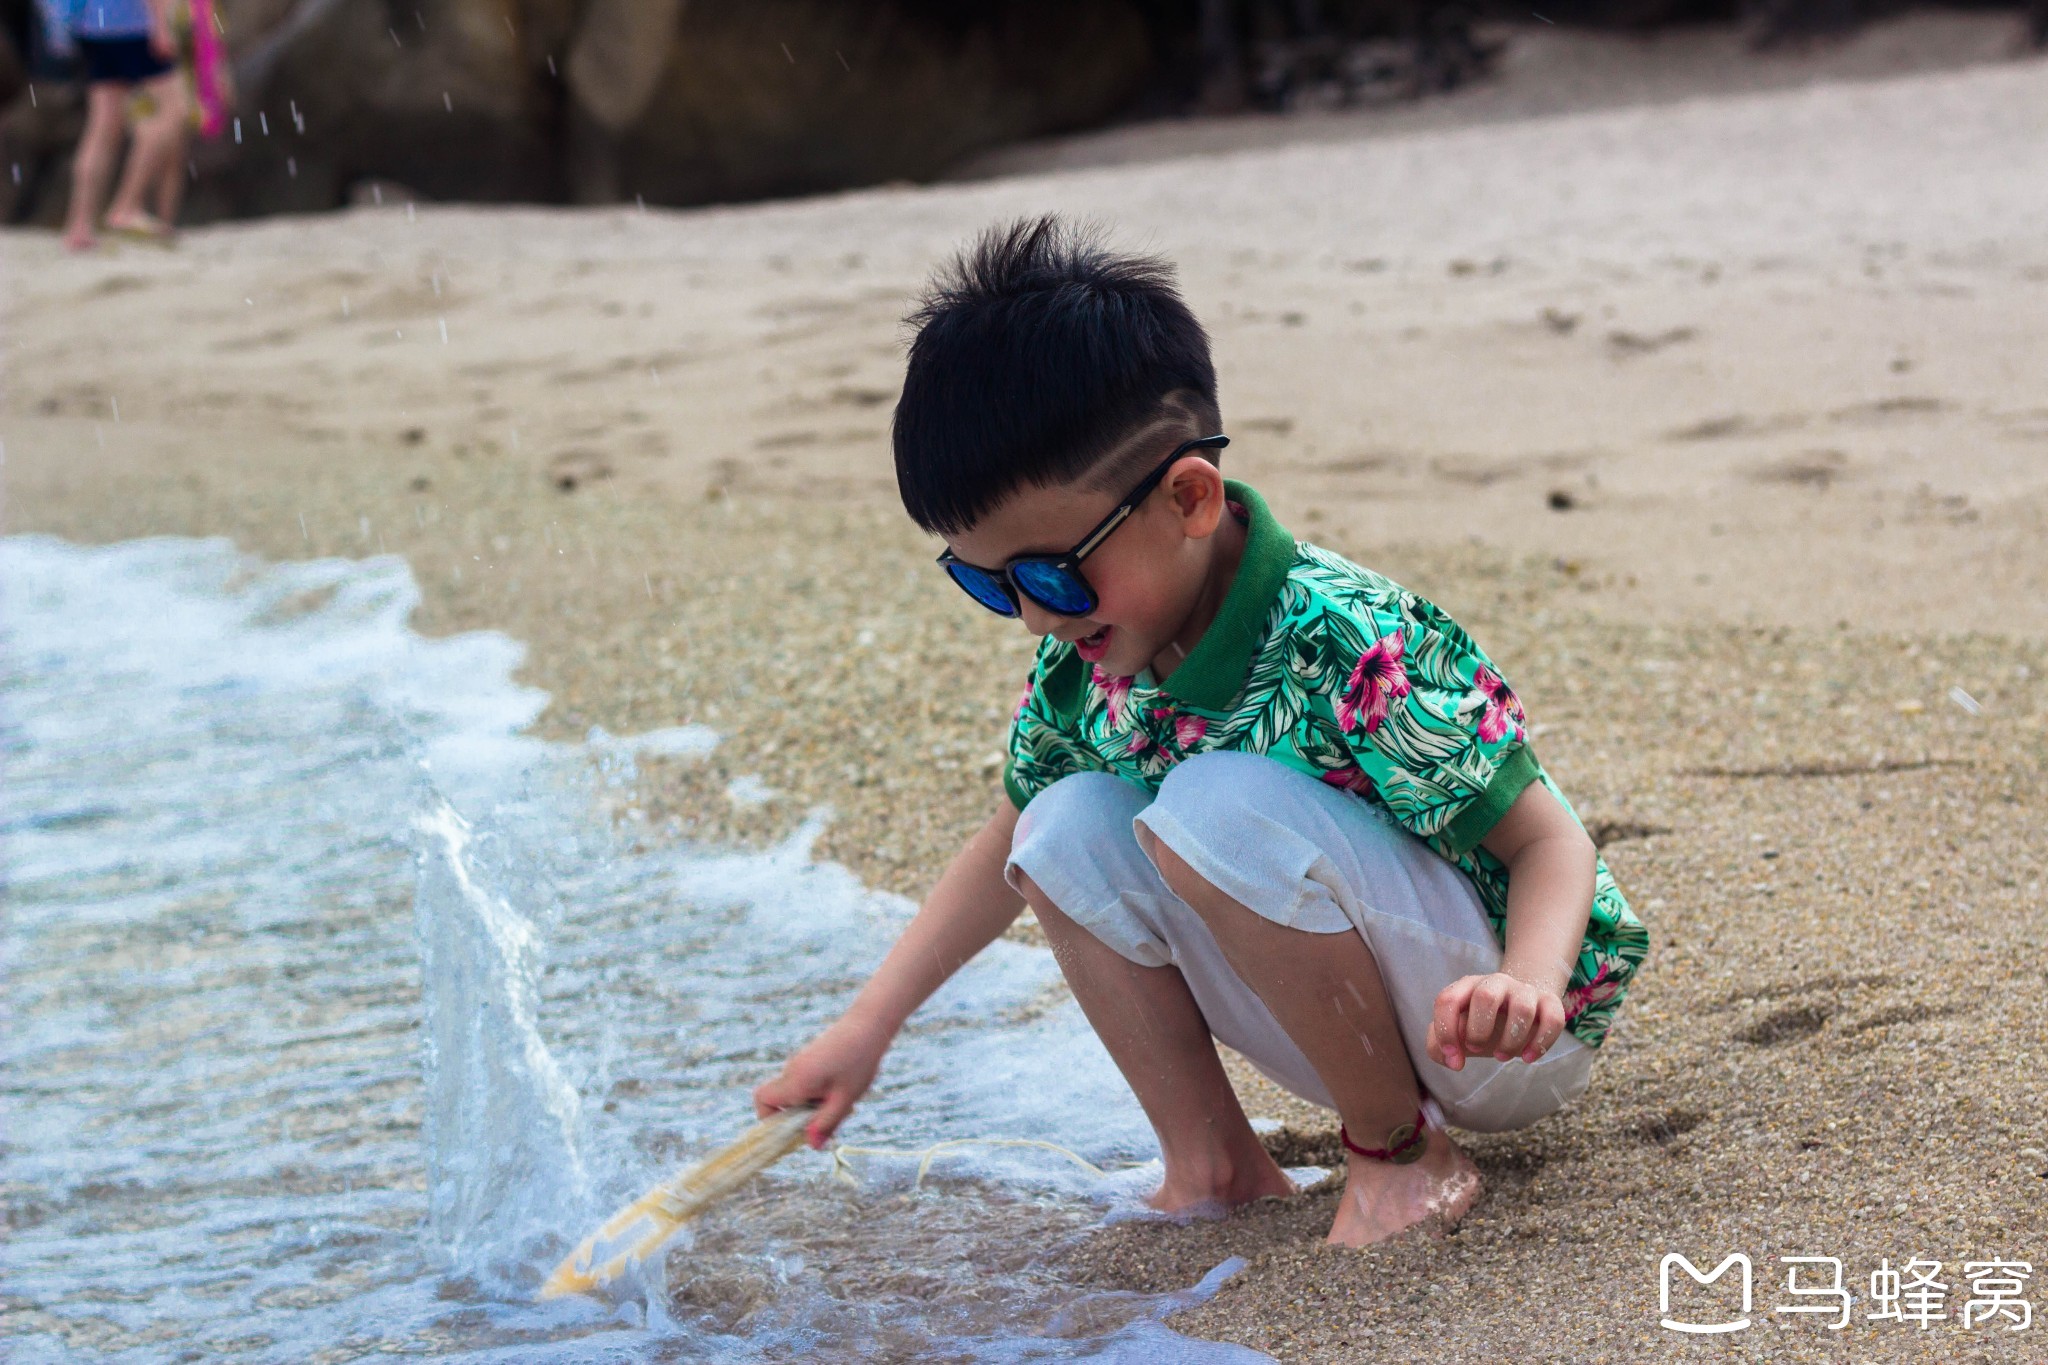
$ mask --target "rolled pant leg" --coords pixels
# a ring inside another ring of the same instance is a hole
[[[1172,952],[1153,927],[1165,918],[1158,903],[1173,896],[1135,841],[1131,820],[1152,799],[1147,791],[1104,772],[1071,774],[1038,793],[1019,816],[1004,874],[1008,884],[1022,895],[1018,873],[1027,874],[1061,912],[1130,961],[1151,968],[1169,964]]]
[[[1477,1132],[1523,1127],[1575,1100],[1588,1087],[1593,1051],[1566,1032],[1535,1064],[1469,1057],[1457,1072],[1429,1060],[1426,1049],[1437,993],[1459,978],[1498,971],[1503,953],[1470,880],[1372,804],[1260,755],[1216,753],[1185,760],[1167,776],[1156,799],[1134,817],[1211,885],[1274,923],[1313,933],[1358,932],[1377,961],[1415,1072],[1451,1123]],[[1330,1106],[1329,1094],[1299,1051],[1260,1005],[1265,1027],[1231,1039],[1211,1020],[1214,1030],[1284,1087],[1316,1103]],[[1234,997],[1255,996],[1221,959],[1189,950],[1180,963],[1206,1015],[1214,998],[1220,1015],[1255,1019]],[[1200,918],[1168,892],[1169,924]]]
[[[1205,921],[1172,892],[1136,840],[1134,820],[1152,799],[1148,792],[1105,773],[1083,773],[1061,779],[1035,797],[1020,816],[1004,876],[1013,889],[1019,889],[1018,872],[1026,874],[1065,915],[1129,961],[1142,966],[1178,968],[1214,1037],[1244,1055],[1280,1086],[1326,1107],[1332,1103],[1313,1069],[1259,997],[1230,968]]]

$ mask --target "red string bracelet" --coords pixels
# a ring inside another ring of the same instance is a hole
[[[1345,1148],[1354,1153],[1365,1157],[1402,1164],[1413,1162],[1422,1156],[1426,1137],[1424,1112],[1419,1106],[1414,1123],[1395,1128],[1389,1135],[1389,1146],[1384,1149],[1370,1149],[1359,1146],[1351,1140],[1345,1127],[1340,1123],[1340,1140]]]

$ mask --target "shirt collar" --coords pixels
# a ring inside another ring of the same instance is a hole
[[[1243,687],[1255,651],[1263,640],[1266,621],[1292,566],[1296,551],[1295,538],[1278,523],[1259,494],[1242,482],[1225,480],[1226,498],[1243,504],[1248,514],[1247,535],[1241,559],[1223,602],[1196,646],[1162,684],[1161,691],[1184,705],[1214,712],[1227,711]]]

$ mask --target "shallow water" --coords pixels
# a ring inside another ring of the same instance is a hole
[[[529,1300],[551,1264],[613,1207],[746,1126],[748,1088],[843,1004],[914,908],[808,856],[817,820],[765,855],[687,849],[638,824],[635,756],[702,752],[716,737],[695,729],[561,746],[520,737],[546,699],[509,681],[521,649],[495,633],[424,641],[405,626],[418,593],[399,559],[258,566],[221,541],[154,540],[96,549],[17,537],[0,541],[1,826],[8,869],[0,1171],[5,1352],[9,1360],[341,1360],[389,1352],[473,1360],[1264,1359],[1172,1335],[1156,1319],[1219,1284],[1229,1263],[1181,1296],[1085,1294],[1060,1282],[1047,1254],[1123,1209],[1156,1173],[1156,1148],[1135,1104],[1070,1000],[1046,1007],[1057,972],[1047,952],[999,942],[915,1018],[845,1137],[879,1147],[998,1135],[1054,1141],[1112,1173],[1105,1178],[1045,1150],[977,1148],[945,1156],[916,1190],[912,1158],[855,1158],[851,1184],[804,1152],[700,1223],[610,1302]]]

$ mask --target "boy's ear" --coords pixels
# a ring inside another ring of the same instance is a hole
[[[1211,461],[1197,457],[1181,461],[1165,480],[1167,490],[1182,521],[1184,534],[1193,539],[1205,538],[1214,533],[1221,522],[1225,507],[1225,492],[1221,473]]]

